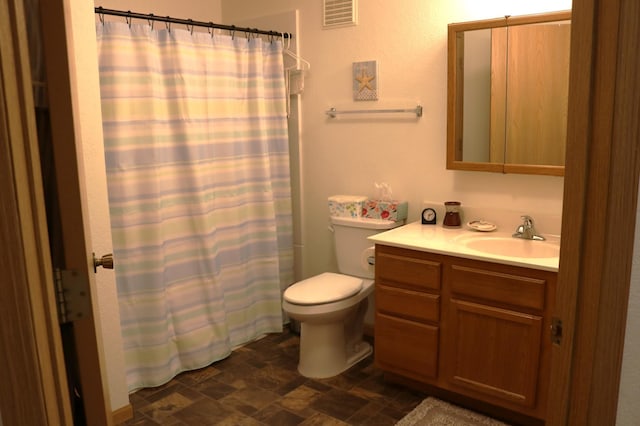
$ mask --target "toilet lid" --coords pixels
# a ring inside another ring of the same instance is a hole
[[[327,272],[296,283],[286,289],[283,296],[285,300],[291,303],[301,305],[309,305],[327,303],[338,301],[352,296],[358,293],[362,289],[363,280],[358,278],[341,274]]]

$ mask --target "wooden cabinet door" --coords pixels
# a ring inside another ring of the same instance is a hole
[[[377,313],[375,320],[375,361],[377,366],[384,370],[422,381],[428,382],[437,379],[439,327],[420,323]]]
[[[539,372],[543,317],[455,299],[451,299],[448,311],[448,325],[443,348],[443,378],[451,387],[469,395],[483,395],[491,398],[482,398],[489,402],[497,402],[504,401],[526,407],[534,407],[536,403],[536,395]]]

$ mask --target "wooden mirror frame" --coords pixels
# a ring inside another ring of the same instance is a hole
[[[494,28],[556,21],[571,20],[571,11],[560,11],[547,13],[509,17],[449,24],[448,29],[448,75],[447,98],[447,151],[446,168],[452,170],[480,171],[491,172],[541,175],[564,176],[564,166],[516,164],[463,161],[456,158],[461,158],[462,144],[462,139],[457,140],[457,136],[462,130],[462,120],[457,120],[462,114],[462,102],[458,99],[463,94],[455,88],[462,84],[462,74],[458,72],[457,61],[457,34],[463,31]]]

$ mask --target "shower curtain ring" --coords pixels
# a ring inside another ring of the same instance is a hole
[[[131,28],[131,23],[132,19],[131,18],[131,13],[133,13],[129,10],[128,12],[127,10],[127,16],[125,17],[126,23],[127,23],[129,28]]]
[[[152,31],[153,31],[154,27],[154,14],[152,13],[149,14],[148,23],[149,25]]]
[[[208,27],[208,31],[212,39],[213,37],[213,28],[214,24],[211,21],[207,24],[209,25]]]
[[[231,26],[232,30],[231,28],[230,33],[233,41],[234,39],[235,41],[235,26],[233,25]]]
[[[171,16],[167,16],[168,21],[165,21],[165,26],[168,32],[170,33],[171,31],[171,22],[169,21],[170,17]]]
[[[99,13],[98,16],[100,22],[104,27],[104,15],[103,13]]]
[[[190,24],[186,24],[187,30],[190,31],[191,35],[193,35],[194,28],[193,21],[192,19],[188,19],[189,23]]]

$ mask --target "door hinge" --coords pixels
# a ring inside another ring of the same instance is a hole
[[[80,275],[77,271],[71,270],[63,270],[56,268],[54,271],[54,278],[56,289],[56,297],[57,301],[59,322],[62,324],[81,319],[90,313],[91,307],[89,296],[89,283],[87,278]]]
[[[551,342],[555,344],[561,344],[562,338],[563,327],[561,319],[554,317],[552,317],[551,332]]]

